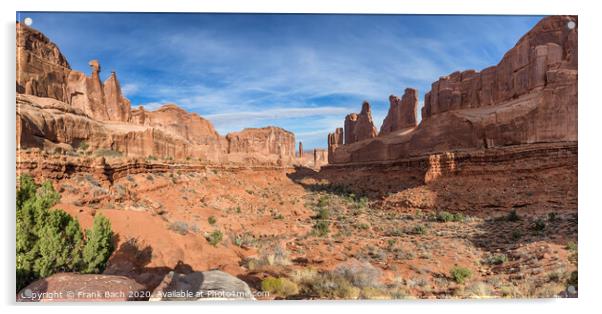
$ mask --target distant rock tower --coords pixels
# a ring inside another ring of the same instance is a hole
[[[299,145],[298,151],[299,149],[298,156],[299,158],[303,158],[303,145],[301,141],[300,140]]]

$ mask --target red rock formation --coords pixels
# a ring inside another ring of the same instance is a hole
[[[104,83],[100,81],[101,66],[97,60],[90,61],[91,76],[72,70],[57,46],[41,33],[17,22],[17,145],[18,149],[39,148],[52,152],[67,152],[78,149],[85,142],[88,152],[108,151],[128,157],[151,157],[185,159],[193,158],[214,163],[243,163],[272,164],[276,163],[289,164],[294,156],[295,135],[279,128],[248,129],[229,135],[228,139],[220,136],[209,121],[194,113],[190,113],[172,104],[167,104],[154,111],[146,111],[142,106],[132,111],[129,100],[123,96],[116,74],[112,73]]]
[[[319,167],[323,165],[328,163],[328,151],[323,149],[314,149],[313,152],[313,163],[314,167]]]
[[[40,32],[17,22],[16,31],[16,67],[17,65],[16,85],[17,93],[22,93],[34,95],[42,97],[48,97],[67,102],[69,97],[66,88],[67,76],[71,70],[69,64],[56,45]]]
[[[329,133],[328,136],[328,162],[330,163],[334,163],[334,152],[338,146],[342,146],[344,143],[344,133],[343,128],[337,128],[334,133]]]
[[[402,98],[392,95],[389,97],[390,105],[389,111],[383,122],[379,135],[385,135],[396,131],[418,126],[417,125],[417,119],[416,115],[418,106],[418,94],[416,89],[406,88],[406,89]]]
[[[166,104],[154,111],[147,111],[141,106],[137,109],[132,110],[132,117],[131,122],[148,126],[157,127],[174,134],[182,137],[195,144],[212,145],[220,146],[220,137],[211,122],[194,113],[190,113],[174,104]]]
[[[377,137],[361,144],[337,146],[329,154],[329,163],[371,162],[401,159],[436,152],[455,150],[538,143],[569,142],[577,141],[577,27],[570,29],[567,25],[571,22],[577,23],[577,16],[551,16],[543,19],[530,31],[520,39],[514,48],[507,52],[497,66],[487,68],[480,72],[472,70],[453,73],[435,82],[431,91],[425,95],[425,105],[422,111],[423,119],[418,127],[408,132]]]
[[[120,84],[118,80],[115,72],[112,72],[110,76],[105,81],[103,85],[103,90],[105,99],[105,103],[107,110],[108,120],[115,121],[130,121],[131,111],[130,101],[122,95]]]
[[[303,158],[303,147],[302,142],[299,142],[298,156],[299,158]]]
[[[56,45],[40,32],[20,23],[17,23],[17,77],[16,84],[18,93],[51,98],[67,103],[81,110],[93,119],[104,121],[128,121],[130,108],[129,101],[123,97],[116,77],[113,73],[103,85],[99,75],[101,68],[98,60],[92,60],[89,64],[92,70],[91,76],[87,77],[83,72],[71,70],[67,61]]]
[[[369,103],[365,100],[362,105],[362,109],[360,114],[352,113],[346,116],[345,121],[345,133],[345,144],[349,144],[371,138],[376,137],[377,133],[376,129],[374,125],[372,117]]]
[[[257,153],[266,155],[273,154],[284,157],[295,158],[295,137],[293,133],[277,127],[270,126],[262,128],[247,128],[239,132],[227,133],[226,138],[228,142],[228,153]]]
[[[491,106],[515,99],[536,89],[545,87],[547,83],[547,73],[561,71],[577,71],[577,28],[569,29],[566,24],[570,21],[578,22],[576,17],[562,16],[557,16],[544,19],[520,39],[516,45],[506,53],[497,66],[490,67],[478,72],[471,70],[456,72],[441,78],[432,84],[432,90],[425,96],[425,106],[423,110],[423,118],[453,110]]]

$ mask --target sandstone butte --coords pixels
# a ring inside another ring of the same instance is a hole
[[[577,16],[551,16],[543,19],[517,42],[503,57],[498,64],[479,71],[469,70],[454,72],[435,81],[424,97],[425,105],[421,110],[422,118],[420,124],[416,124],[418,99],[416,90],[407,88],[402,98],[391,96],[389,111],[377,137],[368,105],[365,101],[360,115],[353,113],[345,118],[344,129],[338,129],[328,135],[329,163],[338,165],[359,163],[386,162],[433,153],[539,143],[577,142]],[[576,26],[572,29],[567,26],[571,20]]]
[[[287,165],[295,162],[295,137],[293,133],[277,127],[250,129],[221,136],[210,122],[197,114],[188,112],[174,104],[166,104],[154,111],[148,111],[142,106],[132,110],[129,100],[123,96],[117,75],[114,71],[103,83],[100,79],[101,66],[98,60],[90,60],[91,76],[71,69],[67,60],[56,45],[41,32],[17,22],[17,67],[16,89],[17,121],[16,140],[18,149],[38,148],[48,152],[71,152],[83,147],[90,152],[102,152],[129,158],[141,157],[146,158],[190,159],[222,164],[229,163]]]

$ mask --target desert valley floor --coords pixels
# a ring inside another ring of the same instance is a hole
[[[320,171],[305,167],[212,167],[191,163],[179,164],[172,161],[145,161],[146,170],[122,170],[113,181],[95,171],[65,173],[69,161],[80,165],[85,157],[48,156],[36,159],[39,152],[31,152],[24,165],[32,173],[45,173],[47,177],[57,177],[55,186],[62,199],[55,207],[63,209],[78,219],[84,228],[90,227],[94,214],[101,213],[110,219],[118,244],[104,273],[131,277],[152,291],[170,270],[186,273],[195,270],[219,269],[243,279],[252,289],[261,290],[261,281],[269,276],[289,278],[300,286],[318,272],[354,269],[362,276],[358,291],[342,292],[314,289],[300,290],[293,298],[347,298],[357,296],[366,298],[503,297],[551,297],[563,292],[572,271],[576,269],[577,216],[576,145],[545,145],[540,147],[502,149],[489,155],[512,157],[509,161],[498,161],[495,167],[483,164],[487,158],[463,163],[460,170],[425,183],[423,173],[405,165],[381,167],[358,167],[352,171],[345,168],[325,167]],[[472,276],[462,285],[450,278],[450,269],[457,266],[470,269]]]

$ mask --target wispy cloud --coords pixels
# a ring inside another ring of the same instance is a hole
[[[128,96],[130,96],[135,95],[139,90],[139,86],[136,84],[130,83],[128,83],[121,86],[122,93],[127,97]]]
[[[249,112],[234,112],[214,114],[210,114],[205,116],[212,121],[219,124],[224,123],[229,123],[233,122],[240,123],[241,120],[249,119],[264,120],[293,118],[312,117],[322,115],[330,115],[334,114],[339,115],[345,114],[349,112],[349,108],[333,107],[318,107],[312,108],[300,107],[298,108],[280,108]]]

